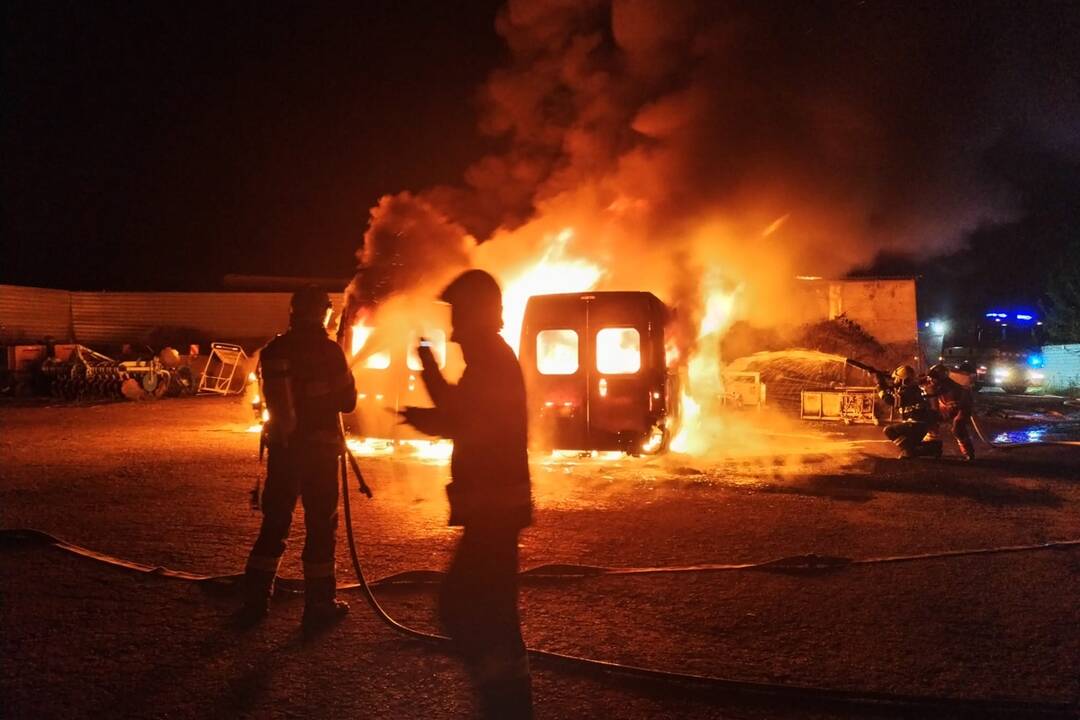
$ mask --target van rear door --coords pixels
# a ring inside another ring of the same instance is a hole
[[[522,330],[520,357],[527,384],[531,423],[530,436],[534,446],[546,449],[588,449],[588,369],[586,341],[587,337],[587,305],[575,294],[532,297],[527,304]]]
[[[651,346],[649,312],[646,295],[637,293],[599,294],[588,300],[588,373],[589,442],[591,447],[604,450],[630,449],[642,440],[649,431],[650,406],[649,393],[651,385],[648,380],[652,371],[647,350]]]

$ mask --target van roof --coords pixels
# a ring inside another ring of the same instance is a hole
[[[647,291],[585,291],[587,292],[567,293],[545,294],[530,296],[530,300],[543,300],[548,298],[555,299],[575,298],[581,300],[598,298],[611,299],[615,300],[621,298],[638,300],[645,299],[651,299],[662,304],[664,303],[652,293]]]

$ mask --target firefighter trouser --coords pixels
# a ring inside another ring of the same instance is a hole
[[[517,602],[518,532],[516,528],[481,528],[469,526],[465,530],[441,588],[439,603],[439,615],[444,629],[453,640],[466,662],[477,689],[483,717],[496,718],[531,718],[531,686],[527,656],[521,633]]]
[[[308,604],[331,601],[335,593],[335,537],[338,520],[338,447],[330,444],[295,444],[288,447],[271,446],[267,466],[267,475],[262,500],[263,518],[259,534],[249,557],[246,570],[249,592],[255,598],[268,598],[280,559],[285,549],[293,512],[298,496],[303,501],[306,535],[302,556],[305,582],[305,598]]]
[[[923,439],[931,428],[931,423],[909,420],[884,427],[884,434],[890,440],[906,455],[917,455],[924,447]]]
[[[974,444],[971,436],[972,424],[970,417],[962,417],[954,418],[952,425],[952,430],[962,455],[968,459],[974,458]]]

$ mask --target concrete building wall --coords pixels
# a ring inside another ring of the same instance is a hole
[[[803,297],[801,322],[808,323],[834,319],[843,316],[855,322],[884,345],[916,345],[918,323],[915,281],[912,277],[896,279],[812,280],[798,281],[797,292]]]

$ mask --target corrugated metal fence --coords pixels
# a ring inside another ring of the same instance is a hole
[[[249,345],[261,343],[287,327],[290,293],[77,292],[6,285],[0,285],[0,343],[39,342],[49,337],[58,342],[77,342],[91,346],[130,343],[153,343],[154,338],[191,337],[206,341],[222,341]],[[341,296],[334,298],[336,312],[340,311]]]
[[[70,340],[74,334],[71,313],[71,293],[66,291],[4,285],[0,285],[0,342],[40,339],[46,337],[52,337],[58,340]]]
[[[1043,346],[1042,350],[1044,361],[1045,385],[1051,389],[1064,389],[1080,387],[1080,344]]]

